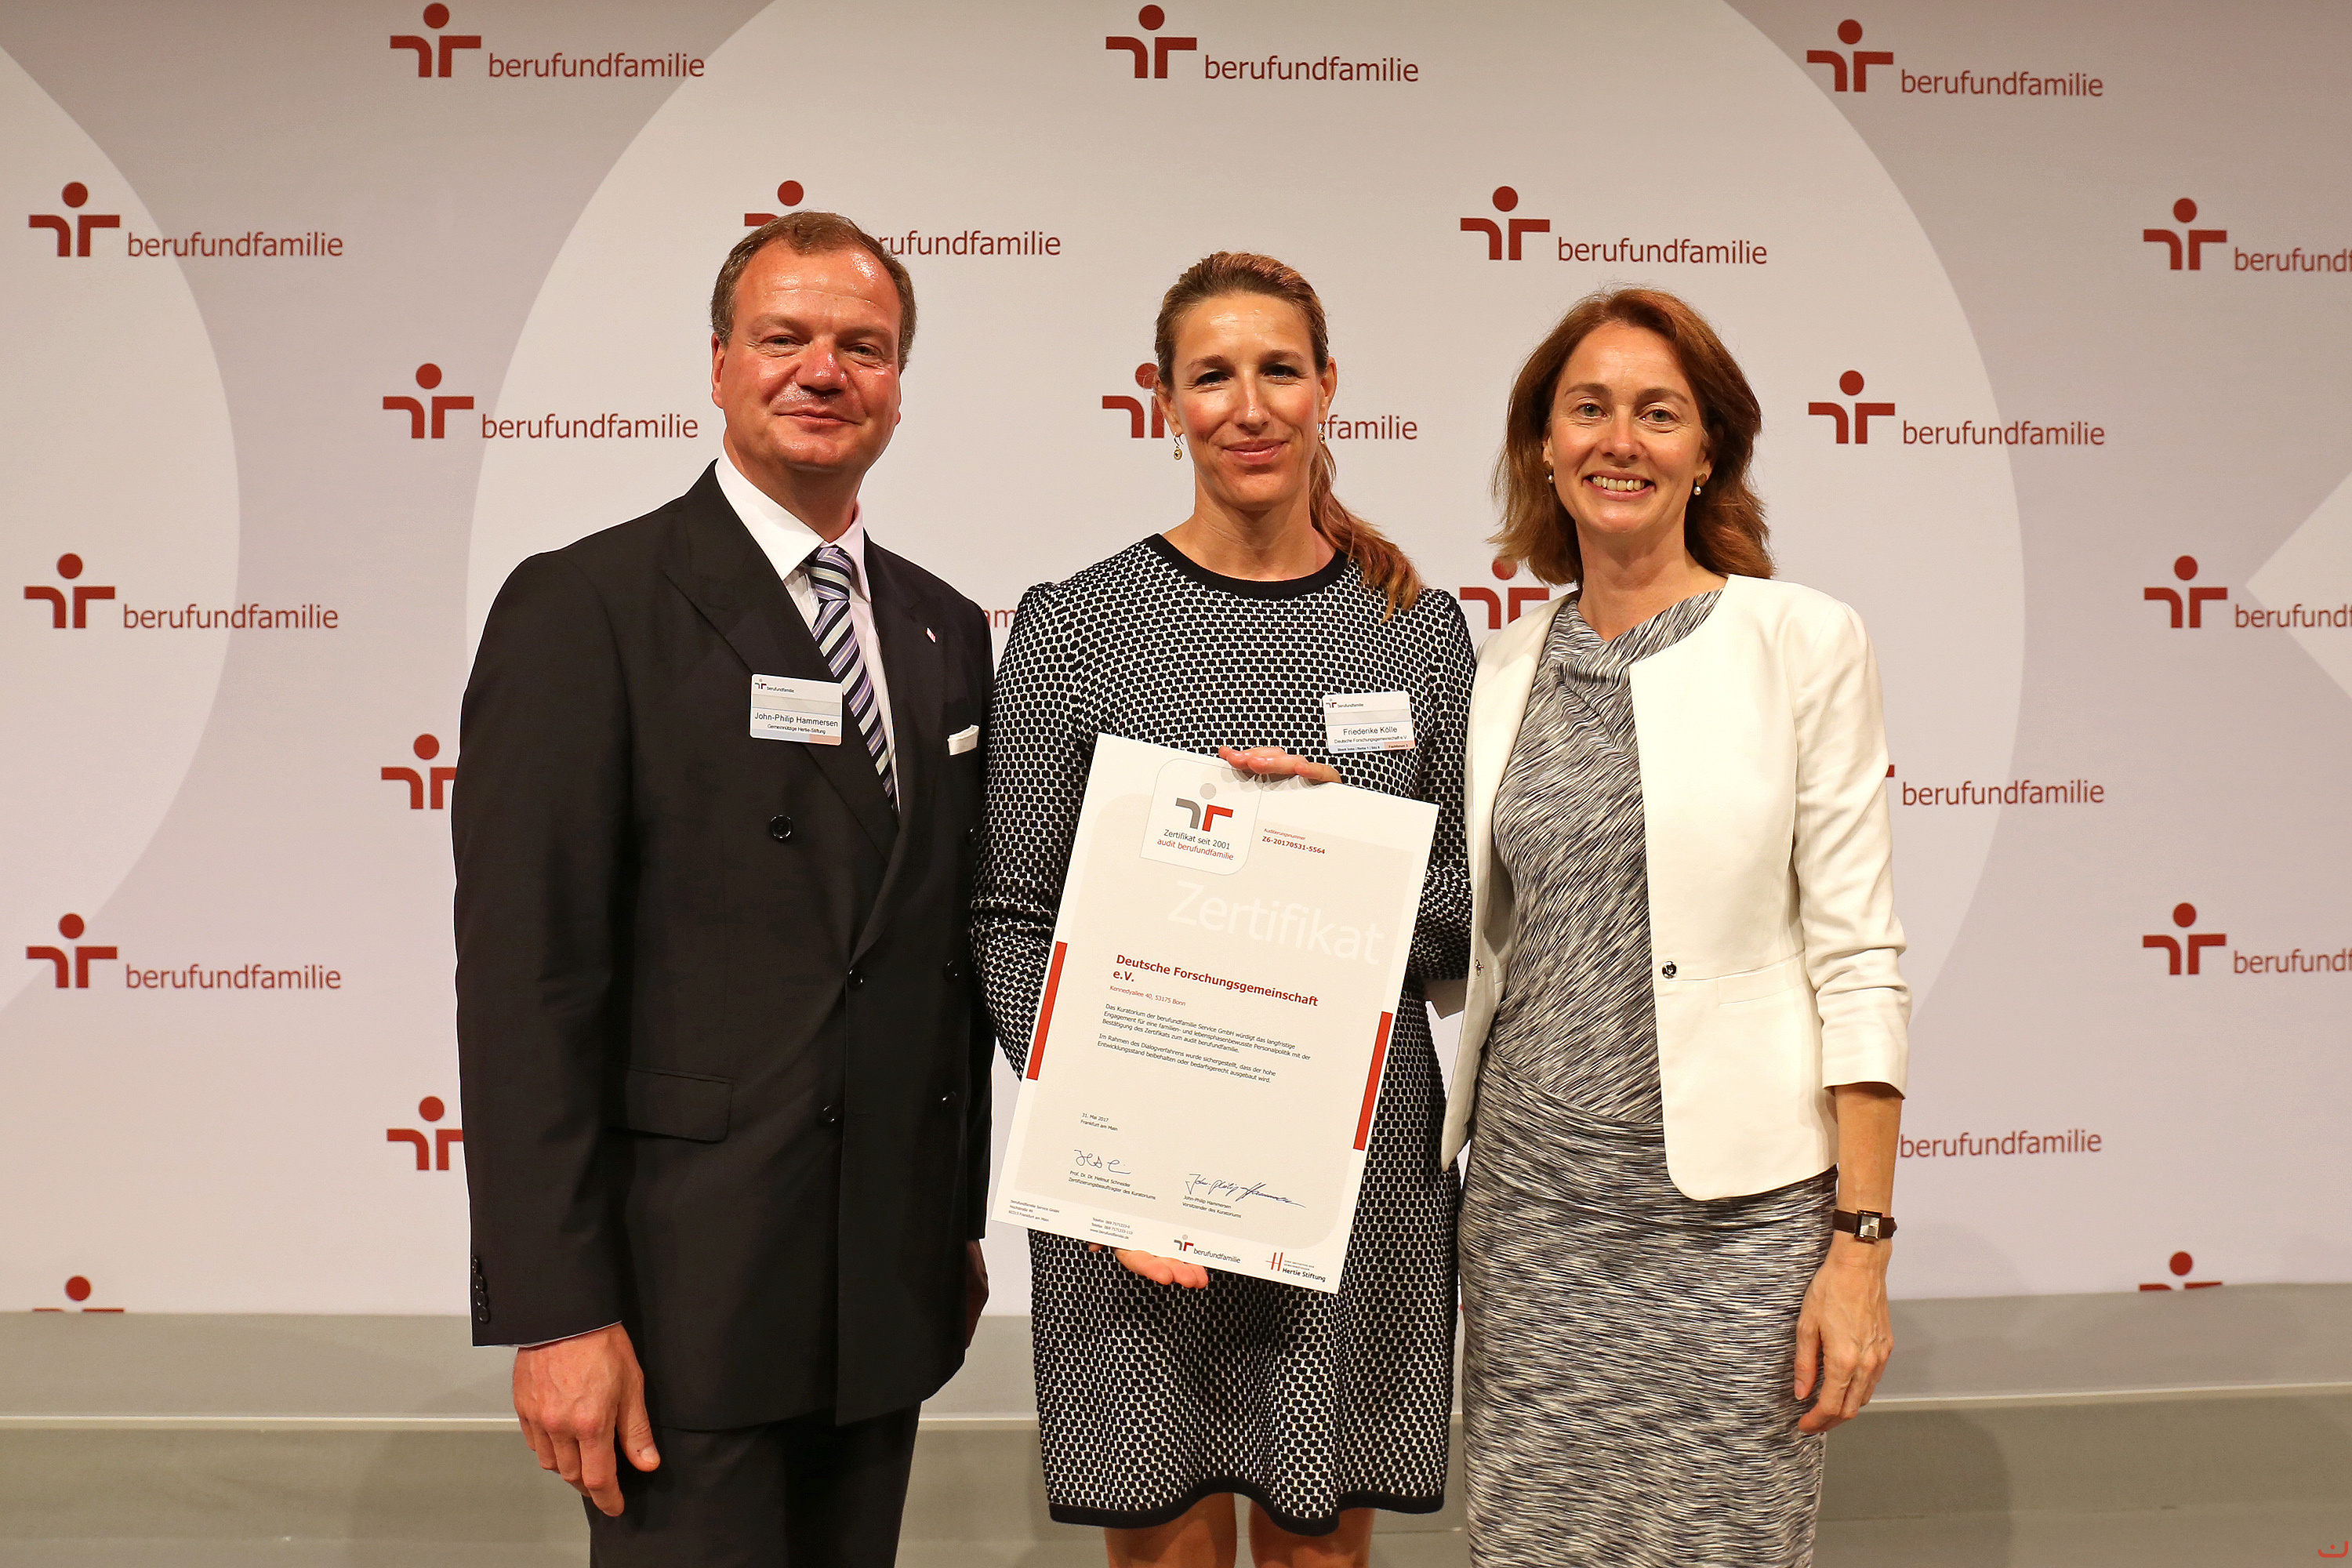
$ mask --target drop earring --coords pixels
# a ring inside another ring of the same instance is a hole
[[[1704,483],[1695,483],[1693,492],[1693,499],[1697,499],[1703,494]]]
[[[1184,458],[1182,432],[1179,431],[1174,435],[1172,451],[1171,455],[1173,459],[1181,462]]]

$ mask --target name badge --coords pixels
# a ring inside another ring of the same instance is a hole
[[[750,698],[750,735],[758,738],[828,745],[842,744],[844,727],[842,689],[839,682],[755,674],[751,678]]]
[[[1337,753],[1411,750],[1415,746],[1411,693],[1399,690],[1386,692],[1326,695],[1323,700],[1326,720],[1328,751]]]

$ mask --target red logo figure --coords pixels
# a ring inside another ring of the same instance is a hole
[[[1831,417],[1834,421],[1836,444],[1848,444],[1850,432],[1853,444],[1867,444],[1867,420],[1874,416],[1893,417],[1896,406],[1891,403],[1858,402],[1853,405],[1852,423],[1850,427],[1847,411],[1842,405],[1827,402],[1809,403],[1808,415]],[[1846,396],[1853,397],[1862,392],[1866,382],[1859,371],[1849,370],[1840,377],[1840,388]]]
[[[1285,1254],[1276,1251],[1271,1256],[1269,1268],[1277,1273],[1281,1270]]]
[[[2227,230],[2186,228],[2186,264],[2189,270],[2201,270],[2201,248],[2204,244],[2224,242],[2229,238]],[[2150,228],[2143,231],[2144,243],[2164,243],[2168,248],[2168,270],[2183,269],[2184,247],[2182,235],[2168,228]],[[2199,207],[2194,200],[2184,197],[2175,203],[2172,209],[2175,219],[2185,227],[2196,219]]]
[[[78,1304],[86,1302],[92,1293],[93,1289],[90,1281],[85,1277],[77,1275],[68,1279],[63,1286],[64,1293],[68,1300]],[[84,1305],[79,1308],[83,1313],[122,1313],[123,1308],[93,1307]],[[57,1307],[34,1308],[35,1312],[64,1312],[70,1309]]]
[[[1180,1238],[1175,1242],[1181,1252],[1189,1252],[1196,1245],[1186,1238]]]
[[[2185,1277],[2194,1267],[2193,1257],[2186,1251],[2176,1251],[2168,1261],[2168,1269],[2177,1278]],[[2224,1283],[2219,1280],[2183,1280],[2178,1289],[2185,1290],[2217,1288]],[[2144,1282],[2137,1287],[2140,1291],[2167,1291],[2176,1289],[2170,1282]]]
[[[1484,605],[1487,613],[1487,630],[1498,629],[1508,621],[1517,621],[1529,605],[1549,602],[1550,590],[1540,585],[1532,587],[1515,587],[1508,590],[1507,612],[1501,592],[1483,587],[1467,586],[1457,589],[1457,598],[1465,603],[1475,602]],[[1496,557],[1491,564],[1493,574],[1499,580],[1507,582],[1517,577],[1519,563],[1507,558]]]
[[[87,605],[93,600],[113,600],[117,590],[111,585],[75,585],[70,590],[70,626],[74,629],[87,629]],[[51,607],[53,630],[68,628],[68,591],[38,584],[24,587],[23,595],[28,601],[46,601]],[[68,552],[58,558],[55,566],[59,576],[69,583],[80,576],[85,565],[79,554]]]
[[[27,960],[51,962],[55,966],[55,986],[59,989],[89,987],[89,965],[96,961],[116,961],[120,955],[114,946],[79,945],[72,947],[70,958],[65,949],[50,946],[28,946],[26,952]],[[58,933],[68,942],[74,942],[84,934],[87,926],[79,915],[68,912],[58,923]]]
[[[1148,46],[1143,38],[1113,36],[1105,38],[1106,50],[1129,50],[1134,55],[1134,79],[1146,79],[1148,65],[1150,78],[1166,79],[1170,53],[1197,50],[1197,37],[1154,37]],[[1155,33],[1165,23],[1165,12],[1159,5],[1147,5],[1138,13],[1138,23],[1145,33]]]
[[[1144,439],[1147,434],[1147,413],[1149,416],[1149,437],[1156,440],[1166,434],[1164,420],[1155,398],[1150,395],[1157,378],[1156,366],[1149,361],[1136,366],[1133,379],[1145,395],[1139,397],[1119,395],[1105,395],[1100,402],[1103,411],[1123,411],[1129,416],[1130,438]]]
[[[776,199],[783,210],[798,206],[805,197],[803,188],[798,181],[787,180],[779,184],[776,191]],[[780,215],[776,213],[746,213],[741,216],[745,228],[756,228],[774,220]]]
[[[1506,227],[1507,231],[1507,260],[1522,260],[1522,241],[1524,235],[1550,232],[1549,220],[1508,218],[1506,225],[1485,217],[1465,217],[1458,223],[1462,232],[1483,234],[1487,241],[1487,260],[1506,259]],[[1496,211],[1508,215],[1517,208],[1520,198],[1513,186],[1497,186],[1490,197]]]
[[[456,766],[434,766],[421,773],[418,769],[406,766],[387,766],[381,769],[380,777],[384,782],[404,782],[408,787],[410,810],[426,810],[428,775],[430,810],[443,810],[446,805],[446,791],[458,776]],[[441,747],[436,736],[428,733],[416,736],[412,748],[416,759],[428,763],[436,757]]]
[[[386,1129],[386,1142],[411,1143],[415,1149],[415,1171],[450,1170],[450,1146],[464,1142],[463,1128],[436,1128],[429,1141],[425,1132],[417,1130],[395,1128]],[[418,1115],[427,1123],[438,1122],[446,1110],[444,1102],[438,1097],[427,1096],[418,1102]]]
[[[2168,974],[2176,976],[2183,973],[2183,942],[2186,946],[2186,973],[2192,976],[2200,973],[2200,957],[2203,949],[2223,945],[2229,940],[2225,933],[2190,933],[2181,940],[2167,934],[2146,934],[2142,940],[2143,948],[2162,950],[2168,952]],[[2171,916],[2176,926],[2184,929],[2195,923],[2198,912],[2192,904],[2183,901],[2175,907]]]
[[[121,227],[120,214],[79,214],[70,220],[62,215],[28,215],[28,227],[52,229],[57,235],[57,257],[90,257],[90,239],[93,229]],[[66,207],[79,210],[89,198],[89,187],[79,181],[67,184],[61,190],[61,201]]]
[[[448,78],[452,76],[453,53],[460,49],[479,49],[483,43],[479,36],[446,35],[431,40],[416,35],[392,36],[389,46],[394,49],[409,48],[416,51],[418,78]],[[436,31],[448,24],[451,15],[447,5],[436,3],[427,5],[422,14],[425,26]],[[435,70],[436,46],[438,70]]]
[[[434,396],[430,397],[430,437],[438,439],[446,437],[445,416],[449,411],[470,411],[475,407],[472,396]],[[404,395],[386,395],[382,401],[385,411],[404,411],[411,416],[411,438],[426,438],[427,415],[425,405],[417,398]],[[415,377],[417,385],[429,393],[442,383],[443,374],[438,365],[429,363],[418,365]]]
[[[2188,629],[2201,629],[2201,609],[2205,603],[2227,600],[2230,591],[2224,586],[2191,586],[2185,589]],[[2168,606],[2170,628],[2183,628],[2184,592],[2163,586],[2149,586],[2143,589],[2144,601],[2165,603]],[[2184,584],[2191,583],[2200,569],[2193,556],[2183,554],[2173,564],[2174,575]]]
[[[1841,93],[1848,90],[1847,57],[1832,50],[1808,50],[1806,63],[1829,65],[1832,70],[1832,91]],[[1852,91],[1866,91],[1866,71],[1871,65],[1893,65],[1895,58],[1891,52],[1857,50],[1853,56]],[[1840,24],[1836,33],[1840,41],[1849,48],[1859,43],[1864,30],[1857,20],[1848,19]]]
[[[1188,826],[1196,831],[1212,832],[1218,817],[1234,816],[1232,809],[1215,805],[1204,805],[1188,799],[1179,798],[1173,804],[1188,812]]]

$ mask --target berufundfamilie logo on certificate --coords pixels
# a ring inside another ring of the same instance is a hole
[[[1233,875],[1247,862],[1264,789],[1237,782],[1232,769],[1213,758],[1168,763],[1160,769],[1147,818],[1141,854],[1146,859],[1222,875]]]

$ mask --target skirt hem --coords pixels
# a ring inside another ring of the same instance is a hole
[[[1246,1497],[1258,1505],[1278,1527],[1292,1534],[1315,1537],[1328,1535],[1338,1528],[1340,1513],[1351,1509],[1369,1508],[1406,1514],[1426,1514],[1440,1511],[1445,1504],[1443,1491],[1433,1497],[1404,1497],[1380,1491],[1343,1492],[1330,1514],[1309,1520],[1293,1516],[1270,1501],[1259,1485],[1238,1478],[1223,1477],[1202,1481],[1175,1502],[1150,1510],[1110,1510],[1049,1502],[1050,1516],[1057,1523],[1110,1529],[1148,1529],[1171,1522],[1207,1498],[1223,1493]]]

